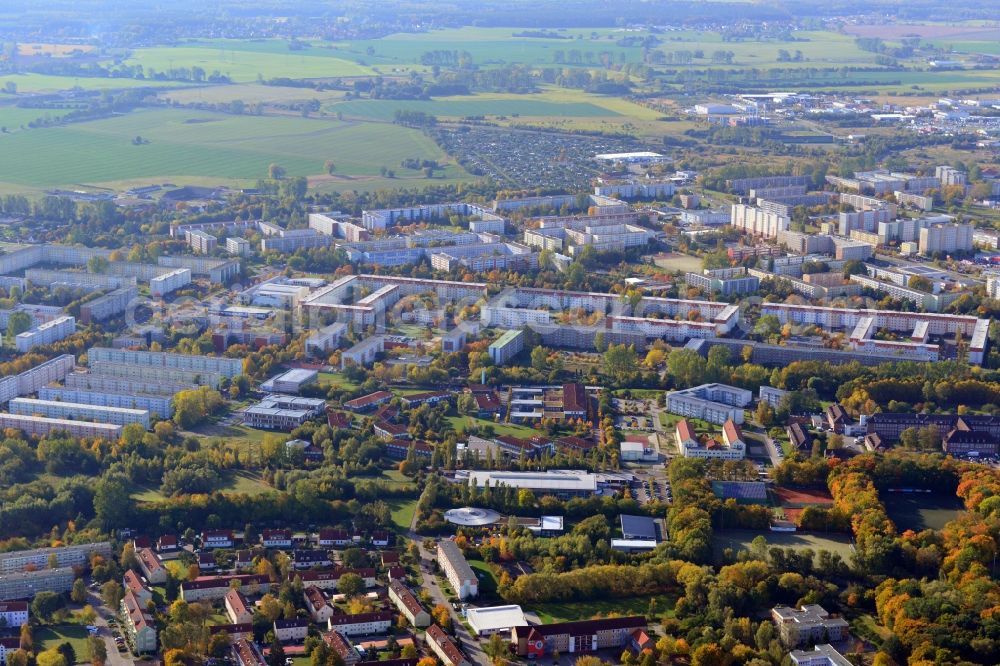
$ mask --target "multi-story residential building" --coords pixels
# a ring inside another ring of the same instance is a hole
[[[696,287],[710,294],[716,293],[724,297],[735,295],[755,293],[759,287],[759,278],[748,273],[745,267],[740,267],[711,270],[706,269],[700,274],[689,272],[685,274],[685,281],[688,286]]]
[[[441,661],[444,666],[472,666],[472,662],[467,659],[464,654],[452,638],[445,633],[437,624],[432,624],[427,628],[425,636],[428,645]]]
[[[137,391],[133,393],[117,393],[50,386],[39,388],[38,396],[40,400],[82,404],[147,411],[152,415],[157,415],[162,418],[172,418],[174,411],[172,396],[145,394]]]
[[[228,378],[233,378],[243,373],[243,359],[180,354],[176,353],[116,349],[104,347],[91,347],[87,353],[89,362],[106,362],[142,366],[148,368],[167,368],[190,371],[218,374]]]
[[[268,666],[269,662],[265,658],[259,647],[255,644],[252,637],[241,638],[232,644],[232,652],[237,666]]]
[[[105,423],[95,423],[80,421],[24,415],[0,413],[0,428],[11,428],[20,431],[29,436],[45,436],[52,432],[61,431],[73,437],[88,438],[100,438],[110,440],[118,440],[123,426]]]
[[[232,548],[235,542],[233,533],[228,530],[204,530],[201,535],[201,545],[202,549]]]
[[[410,589],[401,580],[391,580],[388,587],[388,596],[411,625],[417,628],[428,627],[432,621],[430,615]]]
[[[970,224],[936,224],[920,230],[919,241],[919,253],[924,254],[930,254],[941,252],[971,251],[973,245],[972,234],[974,229]]]
[[[92,419],[96,422],[122,426],[132,424],[140,424],[147,430],[151,427],[149,410],[145,410],[114,407],[108,407],[79,403],[71,403],[19,397],[10,401],[9,406],[11,414],[28,415],[40,415],[50,419],[88,420]]]
[[[198,229],[185,230],[186,241],[195,253],[204,254],[213,254],[218,245],[218,241],[217,237],[202,230]]]
[[[54,556],[58,567],[81,567],[87,564],[92,554],[97,554],[109,559],[112,554],[111,543],[106,541],[92,543],[25,550],[17,550],[0,553],[0,573],[20,572],[29,568],[38,569],[47,568]]]
[[[668,199],[673,196],[676,191],[676,185],[670,180],[654,181],[642,181],[634,180],[620,183],[605,183],[594,187],[594,194],[603,197],[615,197],[627,200],[642,199],[653,200],[657,199],[662,200]]]
[[[342,568],[336,568],[331,570],[312,570],[296,571],[293,575],[300,578],[304,585],[314,587],[326,591],[339,591],[340,581],[344,575],[351,574],[359,576],[367,588],[373,588],[377,584],[376,571],[372,568],[360,568],[356,569]]]
[[[367,338],[341,353],[341,368],[344,369],[352,365],[360,367],[368,367],[372,365],[379,354],[384,352],[385,348],[385,337],[381,335],[375,335]]]
[[[819,604],[807,604],[798,609],[782,606],[774,607],[771,613],[772,619],[777,625],[781,642],[788,648],[806,646],[822,642],[838,642],[848,637],[849,623],[841,617],[833,617]]]
[[[253,608],[244,595],[238,589],[231,589],[225,596],[224,603],[228,616],[233,624],[242,624],[252,622],[253,614]]]
[[[776,238],[780,232],[788,230],[790,222],[789,218],[774,213],[770,213],[755,207],[742,204],[733,204],[732,209],[732,225],[752,235],[767,238]]]
[[[949,186],[965,186],[967,183],[967,173],[949,166],[937,166],[935,170],[935,177],[939,182],[942,187]]]
[[[306,609],[314,622],[321,623],[327,622],[337,611],[329,603],[322,590],[314,586],[309,586],[304,589],[303,593]]]
[[[929,212],[933,209],[934,201],[933,197],[919,194],[910,193],[899,191],[895,191],[894,196],[897,202],[901,205],[908,205],[925,212]]]
[[[756,177],[737,179],[727,181],[726,185],[729,190],[735,193],[744,195],[749,194],[751,190],[758,190],[782,187],[809,186],[812,182],[810,176],[767,176],[765,177]]]
[[[356,666],[361,660],[360,654],[350,641],[337,631],[329,631],[321,635],[327,646],[338,656],[345,666]]]
[[[150,294],[161,298],[167,295],[190,284],[192,280],[192,275],[190,269],[186,268],[178,268],[152,278],[149,282]]]
[[[17,351],[24,353],[36,346],[47,345],[65,339],[75,332],[76,319],[71,316],[65,316],[42,324],[35,328],[18,334],[15,338],[15,344]]]
[[[152,592],[148,589],[135,571],[128,569],[123,576],[123,590],[130,591],[139,599],[144,608],[148,601],[152,599]]]
[[[231,237],[226,239],[226,251],[230,254],[241,257],[248,257],[251,253],[251,245],[249,241],[240,237]]]
[[[310,352],[318,354],[332,351],[339,347],[341,340],[347,332],[347,325],[339,321],[318,330],[310,335],[306,342],[306,349]]]
[[[742,424],[744,420],[744,409],[752,400],[752,392],[747,390],[721,384],[707,384],[683,390],[668,392],[666,396],[666,407],[669,412],[704,420],[721,425],[730,419],[736,424]]]
[[[495,341],[489,345],[488,350],[489,355],[494,364],[498,366],[505,366],[524,349],[524,332],[521,330],[507,330]]]
[[[255,405],[244,410],[244,423],[251,427],[263,429],[290,431],[312,419],[323,414],[326,406],[326,401],[318,398],[310,398],[273,394],[266,397]]]
[[[333,237],[317,232],[313,229],[296,229],[292,230],[283,230],[279,236],[265,236],[261,241],[261,252],[271,251],[275,252],[290,253],[303,249],[326,247],[333,245]]]
[[[72,588],[75,576],[73,567],[65,566],[53,569],[45,568],[35,570],[6,573],[0,574],[0,601],[24,599],[33,599],[38,592],[49,591],[59,593],[69,592]]]
[[[288,529],[264,529],[261,534],[261,544],[266,548],[289,548],[293,546],[292,532]]]
[[[335,614],[327,620],[328,630],[332,631],[336,630],[346,636],[364,636],[385,633],[393,624],[395,617],[391,611],[377,611],[357,614]]]
[[[172,401],[173,395],[180,391],[196,388],[195,384],[160,382],[154,379],[148,380],[137,379],[133,380],[111,376],[80,372],[65,375],[64,381],[66,391],[77,391],[94,394],[106,393],[110,395],[127,395],[131,394],[139,397],[143,395],[151,395]],[[61,399],[57,394],[49,392],[44,399],[55,400]],[[92,404],[100,404],[100,398],[97,403],[86,399],[80,399],[74,401]],[[140,407],[164,415],[151,406]],[[59,391],[58,387],[53,387],[53,391]]]
[[[389,402],[394,395],[388,391],[377,391],[351,400],[344,403],[344,407],[350,411],[359,412],[369,411]]]
[[[727,420],[723,425],[721,442],[713,437],[703,444],[699,440],[694,431],[686,419],[682,419],[675,427],[675,437],[679,450],[686,457],[713,459],[736,460],[744,458],[746,453],[746,444],[739,426],[731,420]]]
[[[136,555],[140,569],[148,581],[152,584],[164,584],[167,579],[167,571],[163,564],[159,555],[150,548],[142,548],[136,551]]]
[[[234,580],[238,582],[241,591],[247,594],[263,594],[270,591],[270,579],[265,575],[237,574],[239,575],[208,576],[182,582],[180,598],[189,603],[196,601],[216,601],[223,600],[232,587]]]
[[[302,643],[308,634],[309,620],[302,618],[295,618],[293,619],[276,619],[273,626],[274,634],[281,643],[292,642]]]
[[[131,591],[127,591],[121,602],[120,611],[122,622],[128,642],[135,653],[139,654],[156,652],[157,647],[157,634],[153,617],[147,612],[144,603]]]
[[[448,539],[444,539],[438,542],[437,552],[438,562],[459,599],[464,599],[478,596],[478,579],[475,573],[468,564],[462,551],[454,541]]]
[[[26,601],[5,601],[0,603],[0,620],[3,620],[3,626],[16,629],[27,623],[29,618],[29,603]]]
[[[587,653],[610,648],[620,649],[627,646],[633,634],[646,629],[647,623],[645,617],[639,616],[622,617],[518,627],[512,628],[512,638],[517,654],[522,657],[537,658],[555,653],[565,654],[582,652]]]
[[[125,313],[130,305],[138,296],[138,288],[133,286],[126,286],[110,292],[101,297],[85,303],[80,306],[80,319],[85,324],[100,322]]]

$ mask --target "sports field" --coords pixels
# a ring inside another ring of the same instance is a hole
[[[831,533],[825,534],[798,532],[763,532],[748,530],[716,530],[713,535],[713,548],[717,559],[721,559],[723,551],[727,548],[731,548],[735,551],[748,550],[753,539],[762,535],[766,540],[769,547],[793,548],[798,549],[810,548],[817,552],[822,549],[840,554],[843,559],[848,559],[853,551],[848,535]]]
[[[780,487],[775,487],[773,491],[778,502],[782,507],[830,506],[834,503],[829,491],[822,489]]]
[[[406,158],[430,159],[448,164],[447,156],[421,131],[390,124],[362,124],[296,117],[238,116],[199,111],[160,109],[138,111],[127,115],[61,127],[45,128],[0,136],[0,182],[33,187],[118,183],[161,182],[183,176],[209,179],[206,184],[251,182],[267,176],[270,163],[282,165],[289,176],[322,175],[326,159],[336,164],[336,179],[350,187],[355,181],[378,176],[381,167],[397,170],[399,185],[419,185],[426,180],[421,173],[399,169],[399,162]],[[433,182],[469,177],[464,171],[453,164],[437,174]],[[143,145],[134,145],[137,135],[143,138]]]
[[[884,493],[881,498],[886,507],[889,516],[897,526],[898,531],[910,530],[919,531],[925,529],[941,529],[947,523],[958,518],[965,508],[958,497],[925,493]]]

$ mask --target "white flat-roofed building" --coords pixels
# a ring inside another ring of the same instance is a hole
[[[749,234],[766,238],[777,238],[779,233],[788,230],[790,222],[789,218],[757,208],[743,204],[733,204],[731,211],[731,224]]]
[[[347,328],[346,324],[339,322],[335,322],[313,333],[307,338],[306,345],[307,352],[316,353],[329,352],[339,347],[340,342],[346,332]]]
[[[69,388],[47,386],[39,389],[38,396],[40,400],[87,404],[105,407],[110,407],[140,410],[145,410],[162,418],[171,418],[174,412],[172,396],[135,393],[111,393],[100,391],[91,391]]]
[[[165,396],[168,401],[179,391],[197,388],[195,383],[174,383],[152,379],[145,380],[139,379],[134,380],[85,372],[69,372],[64,378],[66,390],[77,390],[97,393],[149,395]],[[86,400],[77,400],[77,402],[89,402]]]
[[[385,340],[384,336],[378,335],[374,335],[360,342],[341,353],[341,368],[344,369],[351,365],[355,365],[361,367],[367,367],[373,364],[378,354],[384,352],[385,348]]]
[[[69,354],[63,354],[16,375],[11,375],[0,379],[0,403],[7,402],[15,397],[35,393],[41,387],[66,378],[73,370],[75,363],[75,358]]]
[[[787,647],[800,647],[816,643],[824,640],[838,642],[846,639],[849,634],[849,623],[841,617],[832,617],[820,604],[807,604],[798,609],[784,606],[778,606],[772,609],[771,615],[778,628],[781,641]]]
[[[299,394],[304,387],[316,383],[318,376],[318,371],[310,369],[300,368],[294,368],[272,378],[268,380],[261,385],[261,391],[290,394]]]
[[[493,471],[469,471],[469,478],[480,490],[487,485],[494,488],[501,484],[519,489],[523,488],[531,490],[538,496],[548,494],[567,497],[580,496],[586,497],[595,494],[598,489],[598,476],[587,472],[567,470],[551,470],[547,472]]]
[[[466,609],[466,618],[475,635],[481,637],[499,633],[509,635],[512,628],[529,626],[520,605],[506,605],[493,607],[471,608]]]
[[[767,386],[760,386],[758,395],[761,402],[765,402],[771,406],[776,408],[784,396],[788,394],[788,391]]]
[[[464,599],[478,596],[478,579],[474,571],[468,564],[462,551],[454,541],[448,539],[444,539],[438,542],[437,551],[438,562],[459,599]]]
[[[64,316],[42,324],[35,328],[18,334],[15,338],[15,345],[18,352],[26,352],[36,346],[51,344],[66,338],[74,333],[76,321],[73,316]]]
[[[64,593],[71,591],[75,577],[75,573],[73,567],[60,567],[53,569],[46,568],[28,571],[0,574],[0,601],[34,598],[38,593],[45,591]]]
[[[524,349],[524,332],[521,330],[507,330],[495,341],[489,345],[488,350],[489,355],[495,365],[500,366],[506,365]]]
[[[607,162],[621,162],[633,164],[650,164],[664,162],[670,159],[659,153],[648,151],[638,151],[636,152],[614,153],[604,153],[595,155],[594,159],[598,161]]]
[[[57,547],[49,547],[24,550],[18,550],[0,553],[0,573],[8,573],[21,571],[30,567],[37,569],[49,567],[50,560],[54,557],[58,567],[67,567],[82,566],[88,562],[91,555],[95,553],[107,557],[112,556],[112,547],[109,541],[98,542]]]
[[[821,644],[816,646],[811,650],[796,650],[789,653],[789,657],[792,663],[796,666],[853,666],[852,662],[835,649],[831,644]]]
[[[123,426],[105,423],[94,423],[83,421],[77,421],[28,415],[10,414],[0,413],[0,428],[11,428],[19,430],[28,435],[35,436],[45,436],[52,432],[64,432],[70,436],[75,437],[103,438],[109,440],[118,440]]]
[[[0,617],[4,622],[4,626],[11,628],[18,628],[27,623],[29,618],[29,604],[25,601],[11,601],[0,603]]]
[[[184,268],[179,268],[150,279],[149,284],[150,294],[154,296],[163,297],[191,283],[192,275],[190,269]]]
[[[93,420],[100,423],[122,426],[137,423],[147,429],[151,427],[149,410],[101,406],[82,403],[75,403],[18,397],[10,401],[9,408],[12,414],[28,415],[38,415],[54,419],[85,420]]]
[[[266,397],[256,405],[250,407],[244,410],[244,423],[251,427],[264,429],[290,431],[322,413],[326,405],[325,400],[320,399],[288,396],[275,394]]]
[[[328,618],[327,623],[329,631],[336,630],[346,636],[365,636],[385,633],[392,626],[395,615],[390,611],[377,611],[357,614],[336,614]]]

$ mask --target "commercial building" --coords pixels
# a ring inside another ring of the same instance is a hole
[[[617,649],[627,647],[634,632],[647,629],[646,617],[640,616],[622,617],[528,626],[514,628],[512,632],[513,643],[517,654],[522,657],[537,658],[555,653],[566,654],[582,652],[589,653],[602,649],[612,648]]]
[[[282,393],[287,394],[300,394],[303,388],[316,383],[318,379],[318,372],[312,369],[296,368],[287,371],[268,380],[261,385],[261,390],[268,392]]]
[[[74,333],[76,321],[73,316],[64,316],[57,319],[44,323],[33,329],[18,334],[15,338],[15,344],[17,351],[24,353],[36,346],[47,345],[65,339]]]
[[[831,644],[821,644],[816,646],[811,650],[799,650],[791,651],[788,656],[794,666],[853,666],[852,662],[835,649]]]
[[[472,662],[467,659],[453,639],[449,636],[436,624],[432,624],[427,628],[426,635],[426,640],[428,645],[441,661],[444,666],[472,666]]]
[[[186,268],[179,268],[153,278],[148,282],[151,296],[163,297],[190,284],[192,280],[192,275],[190,269]]]
[[[150,414],[147,410],[112,407],[18,397],[10,401],[9,408],[11,413],[25,416],[38,415],[51,419],[84,420],[92,420],[98,423],[122,426],[138,423],[148,430],[151,426]]]
[[[568,470],[551,470],[546,472],[469,471],[469,480],[481,489],[488,485],[495,488],[501,484],[519,489],[523,488],[530,490],[539,496],[552,495],[563,498],[580,497],[589,497],[598,491],[598,476],[587,472]]]
[[[0,428],[11,428],[22,431],[25,435],[43,437],[52,432],[63,432],[72,437],[89,438],[101,438],[111,441],[118,439],[123,426],[105,423],[97,423],[15,414],[0,413]]]
[[[703,385],[683,390],[668,392],[666,396],[666,409],[673,413],[695,418],[722,425],[730,420],[738,425],[744,422],[744,409],[752,400],[752,391],[716,383]]]
[[[430,615],[410,589],[401,580],[391,580],[387,590],[389,598],[412,626],[419,628],[430,626],[431,621]]]
[[[437,551],[438,562],[459,599],[467,599],[478,595],[478,579],[474,571],[468,564],[462,551],[454,541],[447,539],[443,539],[438,542]]]
[[[263,429],[290,431],[323,413],[327,404],[324,399],[298,397],[273,394],[267,396],[258,403],[244,410],[244,423],[251,427]]]
[[[59,593],[65,593],[71,590],[75,579],[74,568],[66,566],[53,569],[45,568],[35,570],[0,574],[0,601],[27,599],[33,599],[39,592],[48,591]]]
[[[498,366],[505,366],[524,349],[524,332],[520,330],[507,330],[495,341],[489,345],[488,350],[489,355],[494,364]]]
[[[790,648],[807,646],[821,642],[838,642],[847,638],[849,634],[849,623],[841,617],[833,617],[819,604],[807,604],[798,609],[782,606],[773,608],[771,614],[772,620],[776,623],[781,641],[785,646]]]
[[[499,633],[510,635],[511,630],[515,627],[523,627],[529,625],[519,604],[489,607],[471,608],[466,610],[466,618],[474,635],[481,637]]]

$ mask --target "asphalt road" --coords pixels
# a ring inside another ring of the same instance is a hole
[[[130,652],[123,653],[119,652],[107,620],[114,616],[104,604],[99,594],[92,590],[88,590],[88,603],[92,605],[97,612],[97,618],[94,623],[98,628],[98,635],[102,637],[105,643],[107,654],[106,666],[136,666]]]

